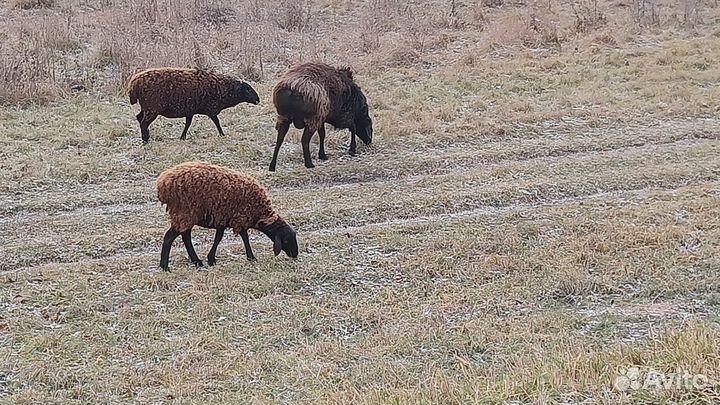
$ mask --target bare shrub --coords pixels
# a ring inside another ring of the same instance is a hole
[[[245,63],[240,66],[239,74],[243,79],[256,82],[262,82],[264,78],[263,73],[261,69],[249,63]]]
[[[61,21],[52,17],[47,17],[43,18],[35,18],[32,22],[22,23],[17,26],[17,38],[18,42],[28,44],[36,49],[51,52],[69,52],[81,48],[82,45],[78,37]]]
[[[267,10],[268,2],[264,0],[249,0],[247,7],[244,7],[243,11],[248,21],[254,22],[259,22],[267,20],[268,12]]]
[[[576,33],[584,33],[596,30],[606,25],[607,23],[607,18],[603,12],[598,8],[598,0],[575,0],[571,5],[575,18],[574,29]]]
[[[0,10],[6,17],[0,35],[3,100],[43,100],[66,94],[68,89],[82,87],[92,91],[112,93],[122,91],[131,75],[143,68],[165,66],[214,68],[239,74],[251,80],[262,81],[266,71],[275,73],[300,60],[317,59],[339,64],[405,67],[449,62],[446,50],[451,49],[468,65],[479,64],[485,52],[504,50],[511,53],[523,48],[557,50],[568,33],[585,34],[593,44],[611,44],[620,38],[616,32],[607,33],[602,28],[619,17],[643,27],[671,21],[682,27],[697,29],[705,15],[709,21],[712,17],[701,0],[646,0],[620,0],[609,3],[598,0],[571,0],[571,7],[559,7],[548,1],[504,0],[407,2],[402,0],[369,0],[362,2],[299,0],[247,0],[232,2],[217,0],[10,0],[0,3]],[[55,7],[52,11],[26,12],[16,9]],[[41,85],[48,90],[43,96],[36,87]],[[706,0],[708,9],[714,0]]]
[[[638,27],[643,27],[660,26],[660,17],[657,8],[656,0],[632,0],[631,11],[632,9],[633,19]]]
[[[433,19],[433,25],[440,28],[461,29],[465,24],[464,20],[463,20],[456,0],[449,0],[447,4],[447,11],[443,12],[438,12],[436,16]]]
[[[523,45],[530,48],[560,48],[561,46],[560,39],[557,26],[548,19],[540,15],[535,12],[531,12],[527,18],[527,28],[525,32],[521,37]]]
[[[111,47],[102,46],[95,50],[91,58],[91,62],[93,67],[100,68],[106,68],[118,64],[119,58]]]
[[[206,26],[219,27],[227,25],[235,19],[236,15],[236,10],[230,7],[219,4],[205,4],[196,11],[194,18],[195,22],[199,23]]]
[[[467,25],[479,30],[484,30],[488,25],[489,21],[484,10],[478,3],[473,6],[467,7],[465,11],[465,20]]]
[[[192,60],[191,66],[201,70],[207,70],[210,66],[208,60],[205,53],[195,38],[193,38],[192,43],[193,43]]]
[[[698,0],[680,0],[682,5],[683,12],[682,21],[682,25],[688,28],[695,28],[700,22],[699,4]]]
[[[492,21],[488,26],[487,30],[487,35],[491,42],[490,47],[496,49],[501,48],[524,47],[534,49],[560,49],[561,43],[557,25],[550,19],[536,10],[534,10],[526,14],[514,13],[505,15],[501,18]]]
[[[112,7],[114,4],[114,0],[79,0],[79,7],[85,10],[103,10]]]
[[[272,37],[263,34],[263,32],[259,27],[253,26],[244,26],[240,31],[235,33],[227,41],[230,46],[224,53],[229,54],[232,60],[231,64],[238,63],[238,74],[246,79],[258,82],[264,81],[264,64],[266,41],[272,40]]]
[[[304,32],[311,22],[311,13],[312,5],[309,0],[281,0],[275,11],[274,18],[275,24],[280,28],[290,31]]]
[[[618,45],[617,39],[609,32],[601,32],[591,37],[592,43],[610,47],[614,47]]]
[[[370,0],[366,9],[366,21],[370,22],[378,34],[396,30],[398,28],[402,18],[408,14],[410,7],[408,3],[397,0]]]
[[[492,48],[499,48],[510,47],[515,45],[519,45],[520,38],[527,29],[525,24],[520,16],[514,13],[500,16],[489,23],[486,31],[488,39]]]
[[[360,35],[359,41],[360,45],[360,49],[364,54],[368,54],[376,50],[380,45],[380,34],[376,31],[371,28],[363,29]]]
[[[131,0],[128,5],[130,10],[132,11],[133,22],[137,23],[142,22],[149,24],[155,24],[158,20],[158,6],[156,0]]]
[[[14,25],[8,25],[0,42],[0,104],[42,104],[56,99],[62,96],[68,87],[68,83],[75,80],[80,68],[78,63],[69,59],[67,55],[74,55],[81,47],[80,41],[64,21],[56,16],[43,16],[17,20]]]
[[[376,66],[397,67],[408,67],[417,63],[420,59],[420,53],[417,49],[417,44],[412,44],[409,40],[404,40],[398,36],[382,42],[378,50],[371,55],[371,63]]]
[[[504,0],[480,0],[480,5],[484,7],[488,7],[493,8],[500,7],[504,4]]]
[[[56,0],[14,0],[14,7],[27,10],[31,9],[52,8],[56,6]]]
[[[52,54],[36,48],[31,45],[12,48],[6,43],[0,46],[0,104],[9,105],[44,104],[57,99],[62,96],[62,89],[55,83],[54,60]]]

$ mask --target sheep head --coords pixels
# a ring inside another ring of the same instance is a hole
[[[373,129],[372,124],[372,120],[369,115],[367,100],[361,92],[358,92],[358,95],[354,113],[354,123],[356,135],[368,146],[372,141]]]
[[[297,258],[299,253],[299,249],[295,230],[281,218],[278,217],[273,223],[267,223],[270,221],[262,221],[258,222],[258,229],[269,237],[273,242],[273,251],[276,257],[283,250],[289,258]]]
[[[237,80],[232,83],[231,95],[234,101],[238,103],[246,102],[256,105],[260,103],[260,99],[258,94],[252,87],[251,85],[244,81]]]

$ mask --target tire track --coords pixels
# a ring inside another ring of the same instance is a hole
[[[504,206],[485,205],[462,211],[432,215],[427,215],[410,218],[399,218],[354,226],[340,226],[331,228],[305,229],[297,229],[302,238],[319,238],[349,234],[361,234],[391,228],[443,223],[449,226],[454,222],[480,218],[527,212],[589,202],[595,200],[619,199],[636,201],[645,199],[652,193],[667,195],[677,194],[688,186],[684,185],[673,189],[651,187],[595,193],[582,196],[562,198],[528,203],[509,204]],[[127,252],[84,260],[80,262],[89,264],[134,258],[159,259],[159,246],[140,248]],[[33,271],[42,271],[52,267],[75,265],[80,261],[55,261],[20,267],[10,270],[1,270],[0,275],[6,275],[18,274]],[[229,238],[223,241],[223,248],[244,249],[242,241]],[[203,244],[198,237],[195,241],[196,250],[208,250],[211,244],[211,240],[203,237]],[[250,238],[252,241],[269,243],[263,235],[253,233]],[[720,183],[702,183],[701,186],[717,187],[720,195]],[[184,252],[182,246],[175,246],[176,252],[180,250]],[[239,258],[244,255],[237,254]]]
[[[405,174],[397,177],[389,178],[385,175],[379,175],[368,178],[358,179],[352,176],[333,177],[328,175],[313,179],[321,181],[302,183],[297,183],[287,186],[275,186],[273,181],[268,184],[268,190],[271,194],[307,191],[310,187],[315,186],[324,190],[347,190],[364,187],[370,185],[379,186],[395,184],[399,181],[413,181],[421,178],[452,176],[482,166],[489,171],[515,164],[527,164],[537,162],[558,162],[568,158],[575,158],[580,161],[608,155],[614,152],[620,152],[640,150],[644,148],[681,144],[696,144],[714,142],[716,138],[704,137],[691,137],[684,136],[656,142],[630,143],[616,147],[600,148],[585,150],[557,151],[549,154],[512,160],[508,159],[499,159],[494,162],[479,160],[475,156],[457,157],[451,158],[454,164],[450,166],[442,166],[443,158],[423,165],[424,171]],[[50,209],[22,211],[0,218],[0,225],[11,223],[21,223],[45,219],[51,217],[58,218],[81,215],[105,215],[117,213],[126,213],[152,210],[159,206],[155,200],[147,202],[108,204],[94,206],[54,210]]]
[[[248,170],[258,176],[270,187],[285,188],[303,188],[312,185],[337,185],[386,180],[389,176],[396,179],[417,175],[434,175],[454,172],[460,169],[509,161],[521,162],[543,157],[562,157],[580,153],[601,152],[653,144],[659,145],[676,142],[683,139],[719,139],[717,131],[719,120],[698,118],[693,119],[626,123],[621,127],[614,126],[615,122],[602,122],[606,126],[598,127],[596,122],[582,119],[569,119],[531,124],[516,124],[517,132],[537,134],[531,137],[507,138],[500,140],[482,138],[426,148],[423,142],[391,145],[392,149],[375,149],[366,154],[369,158],[378,157],[371,162],[357,161],[345,155],[338,156],[332,171],[321,170],[313,172],[303,172],[302,176],[296,177],[297,172],[281,177],[268,175],[262,163]],[[88,188],[102,190],[114,182],[100,185],[82,186],[82,189],[55,191],[50,192],[65,194],[69,191],[81,195],[87,193]],[[380,164],[392,161],[419,162],[406,168]],[[17,209],[5,208],[10,204],[0,207],[0,213],[7,214]],[[667,138],[657,138],[657,132],[674,134]],[[513,150],[520,143],[525,149]],[[628,139],[628,134],[635,134],[635,139]],[[356,165],[347,170],[346,165]],[[279,180],[283,182],[282,186],[278,185]]]

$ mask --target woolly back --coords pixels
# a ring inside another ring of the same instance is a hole
[[[174,212],[193,213],[204,215],[210,211],[214,215],[230,217],[239,215],[252,221],[275,216],[271,200],[265,188],[253,177],[235,170],[204,162],[192,161],[179,164],[162,172],[157,180],[157,197],[160,202],[167,205],[167,210],[172,216]]]
[[[174,67],[159,67],[157,68],[149,68],[136,73],[130,78],[129,83],[131,83],[139,78],[150,75],[196,75],[221,78],[229,78],[230,76],[220,73],[202,69]]]
[[[141,71],[133,75],[128,82],[128,90],[131,94],[134,93],[137,86],[142,86],[142,82],[158,82],[166,80],[187,80],[194,81],[196,80],[205,81],[226,82],[239,80],[225,74],[191,68],[184,68],[163,67],[159,68],[152,68]]]
[[[293,91],[302,94],[307,101],[312,103],[317,106],[318,112],[322,115],[327,114],[330,110],[330,106],[331,102],[329,93],[341,94],[348,88],[354,85],[352,78],[352,73],[349,68],[344,68],[338,69],[324,63],[305,63],[292,66],[282,75],[275,87],[273,93],[273,103],[276,104],[276,96],[279,90],[288,88]]]

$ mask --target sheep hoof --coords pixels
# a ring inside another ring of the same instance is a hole
[[[214,266],[216,264],[216,260],[214,259],[209,259],[209,257],[207,262],[208,266]]]
[[[323,155],[318,155],[318,158],[321,160],[328,160],[328,158],[326,154],[321,154]]]
[[[313,168],[316,166],[312,163],[306,163],[305,166],[306,168],[311,169],[309,168]]]
[[[196,266],[195,267],[199,268],[203,267],[203,262],[201,261],[196,261],[198,262],[194,262],[192,263]]]
[[[356,150],[349,150],[349,155],[354,156],[358,155],[357,154]]]
[[[257,260],[255,256],[249,256],[247,257],[248,261],[252,262],[256,262]]]

